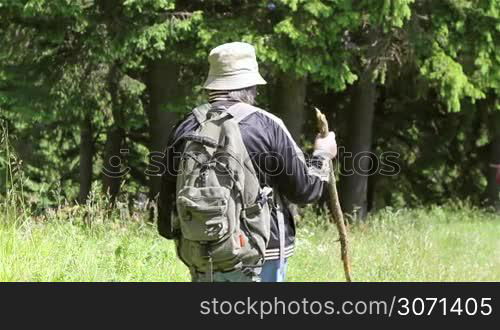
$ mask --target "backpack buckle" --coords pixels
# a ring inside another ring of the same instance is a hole
[[[258,200],[252,205],[245,209],[246,216],[247,215],[248,215],[252,216],[260,213],[265,204],[269,204],[270,206],[274,206],[273,191],[270,187],[266,187],[261,190],[261,191],[259,195]]]
[[[248,217],[252,217],[255,215],[260,214],[261,210],[262,210],[262,206],[260,202],[256,202],[258,203],[255,203],[249,207],[244,209],[245,211],[245,215]]]

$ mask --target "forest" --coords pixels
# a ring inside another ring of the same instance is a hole
[[[261,72],[269,84],[258,88],[257,105],[281,117],[294,138],[309,153],[317,132],[314,107],[324,112],[337,136],[339,155],[335,163],[342,210],[353,219],[371,219],[381,212],[464,205],[497,220],[500,209],[500,185],[497,180],[497,168],[500,164],[500,0],[87,0],[0,0],[0,201],[6,213],[20,209],[31,217],[47,218],[63,205],[70,212],[81,205],[128,216],[141,209],[147,221],[153,221],[161,177],[148,175],[154,165],[153,154],[164,152],[172,127],[195,107],[208,101],[202,86],[208,72],[208,55],[211,49],[226,42],[243,41],[255,46]],[[300,211],[311,215],[310,209]]]

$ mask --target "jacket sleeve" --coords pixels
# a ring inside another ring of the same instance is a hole
[[[179,233],[174,229],[172,220],[176,212],[175,201],[176,179],[175,172],[177,159],[176,158],[176,152],[174,146],[172,145],[173,141],[173,136],[171,136],[163,160],[163,168],[164,172],[161,178],[161,183],[160,192],[158,200],[158,219],[157,223],[159,234],[168,239],[176,239]]]
[[[306,204],[316,202],[322,195],[325,184],[329,179],[330,164],[329,159],[325,158],[319,154],[315,153],[309,161],[306,161],[303,153],[293,139],[281,120],[276,120],[271,130],[272,148],[274,156],[270,158],[275,159],[276,164],[270,164],[276,169],[274,174],[276,183],[281,194],[283,194],[290,202],[298,204]]]

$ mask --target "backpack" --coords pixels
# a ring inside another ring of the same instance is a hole
[[[195,132],[184,135],[185,145],[180,163],[176,187],[176,201],[177,213],[176,224],[182,233],[177,243],[177,250],[179,257],[190,269],[200,273],[226,272],[245,267],[258,267],[263,264],[266,248],[270,234],[270,207],[272,196],[272,189],[268,187],[261,187],[250,157],[243,143],[239,126],[239,122],[259,109],[243,103],[238,103],[228,108],[212,109],[209,104],[194,109],[193,113],[200,125]]]

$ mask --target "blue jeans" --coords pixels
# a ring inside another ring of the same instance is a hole
[[[282,268],[280,268],[279,260],[269,260],[265,262],[262,268],[261,275],[261,282],[285,282],[287,269],[288,259],[284,259],[284,263]]]

